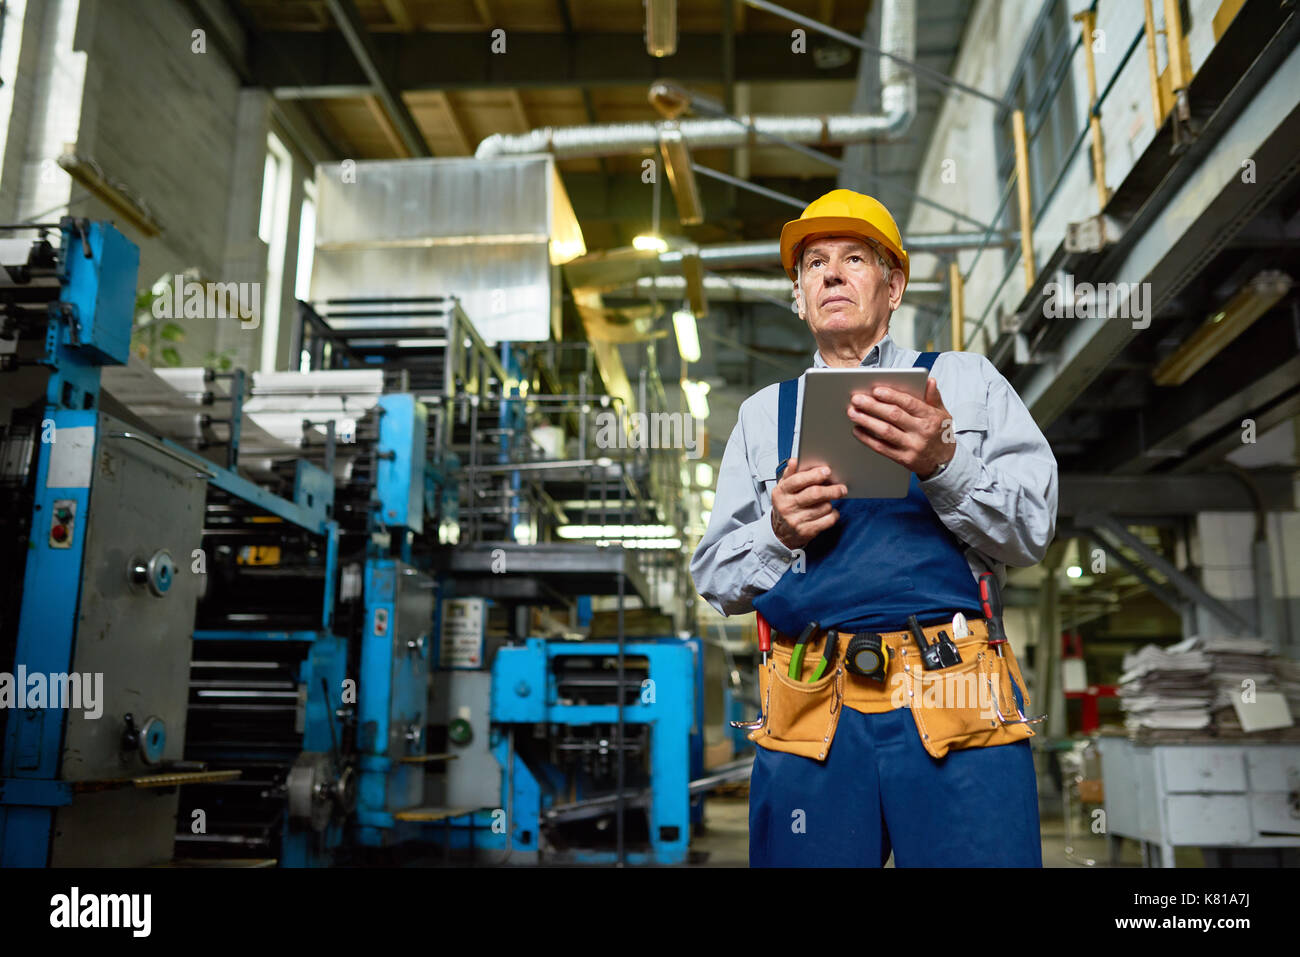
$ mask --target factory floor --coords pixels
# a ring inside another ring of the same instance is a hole
[[[691,845],[692,866],[715,867],[746,867],[748,860],[748,796],[712,797],[706,800],[704,828],[694,838]],[[1043,863],[1045,867],[1086,867],[1086,864],[1072,862],[1066,858],[1064,820],[1060,815],[1059,801],[1053,810],[1044,798],[1040,803]],[[1074,857],[1078,860],[1093,859],[1098,868],[1109,866],[1109,852],[1105,836],[1088,834],[1087,838],[1077,837],[1074,846]],[[1137,842],[1126,840],[1122,845],[1120,867],[1141,867],[1141,852]],[[1179,848],[1176,852],[1177,867],[1203,867],[1204,863],[1200,850],[1195,848]],[[893,867],[893,859],[886,865]]]

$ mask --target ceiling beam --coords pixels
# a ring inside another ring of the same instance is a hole
[[[432,155],[415,121],[401,96],[400,87],[394,85],[379,67],[378,51],[374,41],[361,18],[353,0],[325,0],[328,7],[342,35],[393,126],[411,156],[428,157]]]
[[[1256,505],[1246,484],[1232,474],[1216,473],[1188,475],[1117,476],[1064,473],[1059,476],[1059,495],[1058,514],[1062,519],[1097,512],[1129,518],[1148,516],[1192,515],[1203,511],[1255,511]],[[1248,472],[1267,511],[1290,511],[1296,507],[1295,485],[1288,469],[1267,469]]]
[[[507,96],[517,121],[521,128],[521,132],[527,132],[532,128],[527,113],[526,108],[519,90],[513,88],[507,91]]]
[[[410,31],[413,26],[409,11],[406,7],[404,0],[383,0],[383,4],[390,18],[399,29],[405,32]]]
[[[1295,395],[1300,377],[1300,346],[1285,307],[1266,314],[1180,387],[1154,387],[1137,412],[1122,410],[1111,413],[1105,422],[1105,437],[1090,450],[1091,467],[1101,472],[1138,473],[1169,469],[1172,461],[1183,467],[1185,457],[1199,453],[1204,445],[1226,437],[1242,447],[1242,421],[1246,418],[1258,419],[1280,401]],[[1091,407],[1080,400],[1075,409]]]
[[[677,54],[666,60],[645,56],[644,39],[639,33],[512,33],[509,56],[495,56],[487,43],[466,43],[463,35],[416,31],[368,34],[372,62],[388,65],[391,85],[401,91],[445,89],[465,90],[510,87],[529,89],[638,85],[669,77],[686,85],[723,82],[723,37],[714,33],[679,33]],[[271,31],[260,36],[251,65],[254,85],[275,90],[278,95],[291,98],[334,97],[374,84],[360,63],[349,55],[349,41],[338,31]],[[857,74],[857,56],[836,69],[817,69],[811,56],[791,55],[789,33],[736,34],[734,38],[734,82],[854,79]]]
[[[457,112],[449,94],[445,91],[437,91],[435,98],[441,105],[448,119],[448,124],[462,152],[466,155],[474,155],[474,145],[467,134],[464,123]]]
[[[574,32],[574,28],[568,2],[568,0],[556,0],[557,11],[562,23],[566,35],[570,35]]]
[[[401,158],[409,158],[411,154],[377,97],[373,95],[367,95],[364,99],[365,104],[397,156]]]

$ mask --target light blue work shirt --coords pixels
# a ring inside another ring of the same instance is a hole
[[[1058,470],[1051,448],[1014,389],[985,356],[974,353],[942,352],[932,370],[943,403],[951,415],[956,441],[955,455],[945,468],[920,484],[938,517],[965,547],[965,556],[974,576],[993,570],[1003,582],[1006,566],[1027,566],[1040,562],[1054,536],[1058,497]],[[774,586],[789,568],[795,553],[777,539],[772,524],[771,493],[777,481],[778,383],[771,384],[743,401],[721,462],[710,523],[691,561],[691,572],[699,593],[722,615],[751,613],[753,599]],[[920,352],[898,346],[887,334],[862,361],[863,368],[913,368]],[[819,351],[814,354],[814,367],[827,367]],[[803,377],[799,377],[799,399],[802,403]]]

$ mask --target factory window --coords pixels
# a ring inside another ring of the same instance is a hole
[[[303,180],[304,192],[300,214],[295,287],[295,299],[306,301],[309,297],[311,274],[314,256],[314,237],[316,217],[316,190],[313,180]]]
[[[281,178],[281,170],[284,164],[279,153],[270,142],[275,139],[272,135],[268,140],[268,149],[265,159],[258,233],[261,240],[269,245],[272,240],[277,186]]]
[[[1069,151],[1079,131],[1081,120],[1076,116],[1071,53],[1074,37],[1065,0],[1046,0],[1033,27],[1005,98],[1007,102],[1024,111],[1027,134],[1030,138],[1029,159],[1032,204],[1035,214],[1069,159]],[[1001,109],[998,114],[998,150],[1000,183],[1005,183],[1014,171],[1015,159],[1011,109]],[[1013,227],[1014,195],[1007,205],[1006,226]]]
[[[259,236],[268,246],[266,282],[261,299],[263,313],[260,324],[261,338],[260,370],[275,371],[280,321],[280,303],[283,287],[291,186],[292,160],[286,147],[273,132],[267,137],[267,156],[264,172],[261,212],[259,219]]]

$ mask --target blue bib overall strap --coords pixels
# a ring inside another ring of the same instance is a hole
[[[794,427],[797,410],[797,404],[799,377],[780,382],[778,401],[778,464],[775,475],[778,480],[782,477],[792,452]]]
[[[950,617],[957,610],[981,618],[978,587],[958,541],[935,514],[915,474],[903,499],[847,499],[834,503],[840,517],[836,524],[813,539],[804,549],[804,561],[792,565],[773,588],[754,600],[754,607],[778,632],[797,635],[808,622],[816,620],[824,627],[850,631],[898,629],[914,613],[924,623]],[[791,453],[797,401],[798,379],[781,382],[778,400],[778,478],[782,473]],[[921,353],[916,366],[931,371],[938,352]]]

